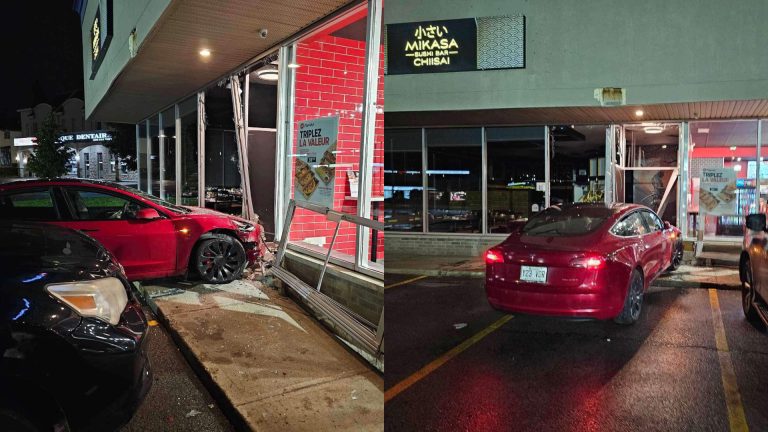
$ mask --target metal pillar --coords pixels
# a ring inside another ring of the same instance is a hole
[[[244,116],[240,81],[238,75],[232,75],[229,80],[231,89],[236,137],[238,152],[241,181],[242,199],[242,203],[243,207],[242,216],[249,220],[254,220],[254,215],[250,185],[246,129],[244,123]]]

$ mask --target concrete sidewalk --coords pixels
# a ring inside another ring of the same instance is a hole
[[[329,430],[354,431],[383,430],[383,378],[290,299],[255,281],[242,280],[224,285],[178,282],[167,282],[143,285],[140,289],[179,344],[182,351],[238,428],[260,431],[306,431]]]
[[[388,254],[387,259],[386,274],[439,276],[484,277],[485,273],[485,264],[482,257],[411,256],[401,258]],[[727,267],[705,267],[686,265],[681,265],[676,271],[663,274],[654,281],[653,286],[692,288],[740,289],[739,269]]]

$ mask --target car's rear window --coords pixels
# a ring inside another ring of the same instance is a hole
[[[597,206],[578,206],[550,207],[529,219],[522,230],[523,234],[529,236],[575,236],[584,235],[595,231],[612,215],[612,211],[609,207]]]

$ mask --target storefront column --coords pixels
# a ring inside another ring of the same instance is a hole
[[[429,219],[428,215],[429,195],[428,175],[427,171],[428,167],[428,159],[426,139],[426,129],[421,127],[421,144],[422,166],[421,172],[422,174],[422,232],[428,232]]]
[[[373,168],[373,157],[375,146],[375,134],[379,72],[379,64],[381,40],[381,18],[382,0],[368,0],[368,12],[366,36],[365,78],[363,92],[363,112],[359,169],[359,187],[357,207],[357,216],[370,220],[371,212],[371,204]],[[362,226],[357,226],[357,242],[355,264],[355,269],[363,268],[368,258],[370,229]]]
[[[680,168],[678,183],[678,211],[677,224],[682,233],[683,238],[688,237],[688,191],[690,176],[689,161],[690,135],[689,130],[690,126],[688,122],[681,122],[680,127],[678,163]]]
[[[147,148],[146,155],[147,177],[147,183],[145,192],[150,195],[152,194],[152,169],[151,158],[152,154],[151,147],[151,139],[149,121],[147,118],[144,123],[146,134],[146,144]]]
[[[487,198],[488,200],[487,187],[487,149],[486,128],[482,126],[481,131],[481,186],[481,233],[486,234],[488,233],[488,205]]]
[[[175,136],[175,156],[176,154],[174,170],[175,168],[175,187],[176,205],[182,205],[182,153],[182,136],[180,112],[179,104],[175,104],[174,109],[174,116],[175,122],[174,126]]]
[[[614,183],[615,161],[615,149],[614,138],[615,140],[614,126],[610,126],[606,127],[605,138],[605,158],[606,162],[605,164],[604,197],[604,202],[607,204],[611,204],[614,199]]]
[[[762,147],[762,121],[758,120],[757,123],[757,147],[756,170],[756,192],[755,201],[757,205],[756,207],[756,211],[759,212],[761,211],[760,206],[760,199],[761,195],[760,191],[761,183]]]
[[[137,177],[141,178],[140,177],[140,170],[142,162],[140,156],[140,123],[135,125],[136,149],[136,167]],[[78,172],[76,176],[81,177],[80,172],[80,157],[79,155],[80,151],[78,151],[77,158],[77,168]],[[137,180],[136,188],[140,190],[140,180],[141,179]]]
[[[545,189],[545,196],[544,209],[548,208],[550,205],[550,191],[551,187],[550,183],[551,179],[550,170],[551,163],[550,159],[551,155],[551,148],[552,144],[551,139],[550,130],[549,126],[544,125],[544,132],[545,150],[544,148],[545,165],[544,180],[546,184]]]
[[[198,203],[199,207],[205,207],[205,198],[206,194],[205,189],[205,91],[198,92],[197,117],[197,129],[198,159],[197,163],[198,171]]]
[[[275,241],[282,241],[281,235],[284,231],[285,218],[290,198],[291,179],[290,178],[292,161],[290,156],[293,139],[293,96],[295,88],[295,69],[288,66],[296,63],[296,54],[295,45],[289,46],[283,46],[279,49],[278,62],[277,112],[276,133],[275,174],[276,179],[275,186]]]

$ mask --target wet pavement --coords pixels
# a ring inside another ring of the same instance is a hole
[[[608,322],[566,320],[518,315],[510,316],[494,310],[486,302],[481,279],[466,277],[387,276],[386,291],[388,363],[385,380],[385,429],[389,431],[496,430],[575,431],[738,430],[736,422],[741,409],[750,431],[768,430],[768,336],[744,321],[738,291],[653,287],[646,295],[643,313],[637,325],[625,327]],[[727,349],[719,349],[712,303],[713,294],[719,303]],[[732,383],[723,379],[723,361],[732,364],[736,376]],[[727,404],[725,388],[740,397]],[[489,331],[494,323],[500,327]]]
[[[153,386],[140,407],[129,423],[122,428],[120,432],[159,431],[190,432],[194,431],[227,432],[234,429],[190,367],[165,329],[157,324],[149,327],[148,354],[154,377]],[[145,308],[148,319],[154,320],[154,316]]]

